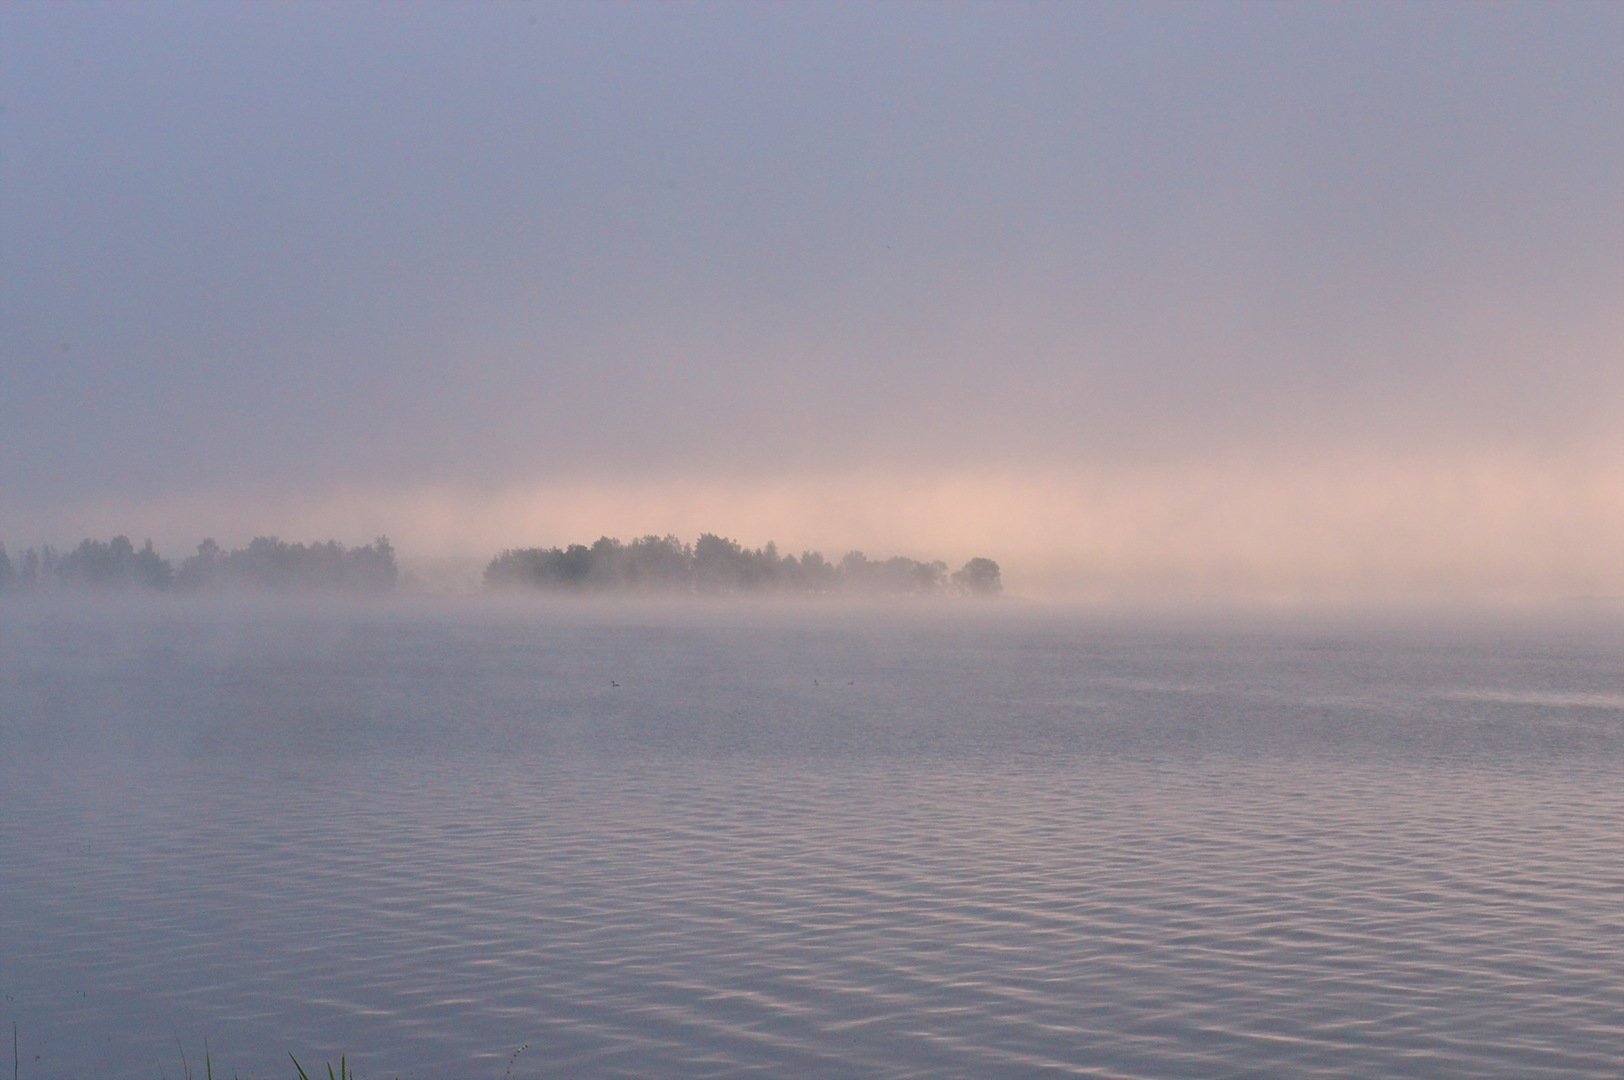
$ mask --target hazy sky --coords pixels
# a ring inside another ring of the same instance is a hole
[[[1141,4],[9,5],[0,10],[0,539],[16,547],[126,531],[182,554],[205,534],[233,544],[259,532],[360,542],[386,530],[408,556],[710,527],[754,544],[1001,560],[1012,583],[1092,594],[1164,593],[1557,595],[1624,592],[1624,4]]]

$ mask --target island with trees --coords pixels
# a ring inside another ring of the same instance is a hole
[[[875,559],[853,550],[833,562],[814,550],[782,555],[774,543],[751,549],[732,539],[706,532],[690,545],[671,535],[641,537],[628,542],[604,536],[590,545],[505,550],[490,560],[482,575],[487,591],[518,590],[580,595],[647,593],[704,596],[757,594],[875,596],[996,596],[1003,590],[998,563],[976,556],[953,572],[944,561],[922,561],[904,556]],[[150,540],[138,546],[123,534],[106,541],[87,538],[66,552],[45,544],[12,557],[0,543],[0,594],[29,594],[90,589],[187,595],[219,592],[384,594],[395,590],[401,579],[394,548],[386,537],[352,548],[333,540],[311,543],[285,542],[273,536],[256,537],[244,547],[228,550],[209,538],[177,565],[158,554]]]
[[[1002,588],[999,564],[979,556],[951,574],[945,561],[923,562],[900,555],[876,561],[854,550],[832,562],[816,551],[783,555],[773,542],[752,550],[733,540],[705,532],[690,546],[674,536],[646,536],[627,542],[604,536],[589,546],[575,543],[566,547],[510,549],[493,558],[483,574],[487,588],[527,588],[584,594],[640,591],[706,595],[766,593],[789,594],[839,593],[849,595],[997,595]]]

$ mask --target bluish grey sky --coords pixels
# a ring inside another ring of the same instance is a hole
[[[1624,512],[1624,4],[1021,4],[211,5],[7,5],[0,14],[0,538],[14,546],[116,529],[174,542],[313,530],[470,553],[607,532],[725,529],[752,543],[891,546],[957,558],[987,547],[1054,580],[1227,581],[1278,589],[1416,582],[1468,566],[1457,586],[1582,592],[1624,585]]]

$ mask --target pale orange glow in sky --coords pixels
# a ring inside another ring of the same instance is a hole
[[[394,538],[404,558],[487,557],[504,547],[707,530],[786,548],[1000,560],[1014,589],[1081,597],[1556,597],[1624,592],[1624,128],[1624,4],[752,4],[0,5],[0,540],[12,550],[127,532],[183,556],[198,540]]]
[[[385,531],[409,557],[488,556],[505,547],[558,544],[671,532],[691,541],[700,531],[722,532],[755,547],[773,539],[788,553],[812,548],[834,557],[850,549],[959,562],[975,554],[1000,559],[1012,589],[1033,597],[1120,600],[1234,599],[1297,600],[1531,600],[1624,595],[1624,561],[1615,540],[1624,530],[1623,457],[1536,466],[1506,458],[1417,462],[1319,458],[1292,465],[1235,461],[1132,470],[884,474],[718,481],[699,477],[526,486],[475,493],[447,487],[265,499],[257,495],[188,498],[148,507],[118,500],[74,511],[90,527],[154,537],[180,554],[204,534],[237,544],[257,532],[342,537],[357,543]]]

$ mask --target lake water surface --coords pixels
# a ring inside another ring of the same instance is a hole
[[[362,1078],[617,1076],[1618,1076],[1624,1072],[1624,622],[1614,617],[1402,621],[1250,617],[1189,622],[944,603],[884,614],[822,607],[268,606],[12,604],[0,606],[0,1023],[18,1032],[21,1077],[175,1077],[209,1051],[226,1074],[277,1078],[343,1053]]]

